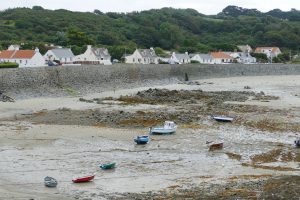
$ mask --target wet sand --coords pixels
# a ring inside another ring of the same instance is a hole
[[[14,103],[0,103],[0,154],[1,158],[0,199],[133,199],[135,194],[140,194],[139,198],[149,199],[149,195],[162,192],[160,198],[166,197],[168,193],[174,194],[180,190],[188,190],[197,187],[202,187],[203,191],[211,184],[219,184],[221,189],[234,180],[238,182],[250,181],[260,181],[275,177],[298,176],[300,171],[299,160],[299,149],[293,148],[293,141],[300,136],[298,132],[285,131],[273,132],[260,130],[237,124],[219,124],[208,118],[201,121],[205,126],[198,128],[189,128],[179,127],[175,135],[151,136],[151,142],[143,147],[133,144],[133,137],[149,132],[147,127],[132,128],[128,127],[122,128],[91,126],[43,124],[23,120],[22,116],[46,110],[48,111],[65,108],[75,110],[99,109],[107,111],[114,110],[130,111],[145,110],[159,110],[166,107],[162,105],[134,105],[102,104],[81,102],[77,96],[62,98],[40,98],[21,100]],[[278,96],[278,100],[263,101],[257,100],[249,100],[238,104],[256,105],[264,107],[286,110],[292,112],[295,123],[299,125],[300,107],[300,76],[272,76],[268,77],[242,77],[218,79],[199,80],[200,85],[192,84],[180,84],[158,87],[159,88],[192,90],[199,89],[206,91],[251,91],[258,92],[262,91],[266,94]],[[114,91],[88,95],[81,97],[87,99],[113,97],[135,93],[149,88],[136,88],[130,90]],[[75,184],[71,182],[72,178],[90,174],[96,174],[95,181],[84,184]],[[206,141],[220,141],[224,141],[224,149],[209,153]],[[59,182],[57,188],[52,189],[44,187],[42,179],[46,176],[55,177]],[[107,171],[100,170],[99,165],[112,161],[117,163],[116,169]],[[277,159],[269,161],[264,161],[264,155],[279,149],[280,153],[272,155]],[[243,86],[252,87],[246,90]],[[253,190],[249,185],[249,190]]]

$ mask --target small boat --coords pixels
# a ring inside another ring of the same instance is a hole
[[[216,116],[212,115],[211,118],[219,122],[232,122],[234,118],[233,117],[225,116]]]
[[[300,140],[295,140],[294,142],[296,147],[300,148]]]
[[[150,134],[171,134],[176,132],[177,126],[175,122],[171,121],[165,121],[164,126],[162,127],[156,127],[152,128],[151,126],[150,130]]]
[[[137,144],[147,144],[149,141],[149,136],[145,135],[141,136],[137,136],[134,140]]]
[[[116,163],[110,163],[106,164],[100,165],[100,168],[104,170],[111,169],[115,168]]]
[[[44,178],[44,182],[45,186],[50,187],[56,187],[57,185],[57,180],[51,177],[48,177],[48,176]]]
[[[223,142],[218,142],[220,143],[213,143],[209,145],[209,151],[211,151],[218,150],[223,148]]]
[[[94,179],[95,175],[90,175],[92,176],[89,176],[78,178],[72,180],[72,182],[77,183],[88,182]]]

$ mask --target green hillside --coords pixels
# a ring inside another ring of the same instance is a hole
[[[229,6],[216,16],[207,16],[199,13],[195,10],[191,9],[175,9],[171,8],[155,9],[147,11],[127,13],[103,13],[98,10],[91,12],[74,12],[66,10],[48,10],[38,6],[31,8],[25,8],[8,9],[0,12],[0,47],[4,48],[11,43],[24,43],[27,48],[47,43],[52,43],[65,46],[71,46],[75,53],[83,52],[85,44],[90,44],[102,46],[107,46],[115,58],[120,58],[124,51],[130,53],[135,47],[160,47],[167,50],[176,50],[182,52],[186,51],[193,52],[199,51],[206,52],[213,50],[234,50],[238,44],[249,44],[254,47],[259,46],[278,46],[283,49],[291,49],[295,52],[299,50],[300,46],[300,12],[294,9],[289,12],[284,12],[277,9],[264,14],[254,9],[245,9],[233,6]]]

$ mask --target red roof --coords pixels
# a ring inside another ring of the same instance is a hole
[[[28,59],[32,58],[35,54],[35,51],[33,50],[18,50],[13,56],[12,58],[15,59],[22,59],[26,58]]]
[[[1,52],[0,55],[0,59],[10,59],[14,53],[16,51],[10,50],[5,50]]]
[[[35,54],[35,51],[33,50],[5,50],[0,53],[0,60],[1,58],[4,59],[28,59],[32,58]]]
[[[232,57],[227,54],[223,52],[211,52],[211,56],[214,58],[229,59],[234,59]]]
[[[275,53],[277,51],[278,52],[281,50],[277,47],[257,47],[255,51],[255,53],[262,53],[264,49],[265,50],[271,50],[271,52]]]

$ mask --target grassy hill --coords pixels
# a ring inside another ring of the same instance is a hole
[[[43,43],[53,43],[65,46],[72,46],[76,53],[83,52],[85,44],[89,43],[94,45],[107,46],[113,53],[113,57],[119,58],[125,52],[130,53],[135,47],[160,47],[167,50],[176,50],[182,52],[186,51],[193,52],[199,51],[204,52],[215,50],[234,50],[238,44],[249,44],[253,46],[278,46],[284,49],[291,49],[296,51],[300,49],[300,12],[294,9],[289,12],[284,12],[277,9],[267,13],[263,13],[254,9],[245,9],[234,6],[229,6],[217,15],[213,16],[204,15],[192,9],[176,9],[170,8],[154,9],[147,11],[126,13],[103,13],[98,10],[91,12],[74,12],[62,9],[58,10],[48,10],[38,6],[31,8],[17,8],[0,11],[0,47],[4,48],[11,43],[24,43],[27,48],[31,46],[42,46]]]

